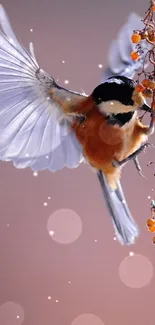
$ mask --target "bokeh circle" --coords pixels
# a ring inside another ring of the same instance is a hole
[[[154,269],[152,264],[149,259],[145,256],[138,254],[134,254],[134,255],[126,257],[121,263],[119,267],[119,275],[122,282],[128,287],[138,289],[144,287],[148,285],[152,279],[154,273]]]
[[[106,122],[104,122],[100,125],[99,130],[99,135],[102,141],[103,142],[108,145],[112,146],[121,144],[123,139],[123,132],[121,135],[120,130],[121,129],[114,127],[109,127],[108,123]]]
[[[82,230],[82,223],[81,219],[77,213],[76,212],[69,209],[60,209],[58,210],[57,210],[50,216],[48,220],[47,225],[48,232],[52,239],[57,242],[63,244],[67,244],[72,243],[78,239],[81,234]]]
[[[0,306],[0,324],[12,325],[21,325],[23,323],[24,319],[24,311],[22,307],[19,304],[9,301],[7,302],[6,302]]]
[[[97,316],[92,314],[84,314],[80,315],[76,318],[75,318],[71,324],[72,325],[104,325],[103,321]]]

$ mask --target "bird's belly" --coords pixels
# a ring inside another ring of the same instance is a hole
[[[124,132],[118,127],[114,127],[109,125],[106,120],[95,121],[95,123],[93,118],[92,124],[88,121],[76,128],[76,135],[83,147],[83,152],[85,157],[90,165],[105,172],[111,172],[116,169],[112,164],[112,160],[116,159],[121,160],[123,155],[124,141]]]

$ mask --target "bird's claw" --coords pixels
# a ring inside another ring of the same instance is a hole
[[[146,176],[143,175],[141,170],[138,171],[138,172],[140,176],[146,179]]]
[[[154,145],[149,143],[147,143],[143,144],[140,148],[141,149],[138,149],[140,154],[140,152],[143,152],[145,153],[146,152],[146,148],[154,148]]]

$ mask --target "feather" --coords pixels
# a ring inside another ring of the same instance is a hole
[[[141,22],[141,17],[134,13],[131,13],[128,18],[127,22],[122,26],[117,36],[116,40],[115,40],[111,42],[108,57],[108,66],[103,73],[103,77],[102,79],[103,81],[112,76],[117,75],[125,76],[129,78],[133,78],[139,69],[142,68],[143,63],[143,59],[147,50],[151,47],[150,46],[145,40],[141,42],[141,46],[143,51],[144,51],[143,55],[141,55],[141,59],[137,61],[133,61],[130,56],[131,52],[135,50],[136,45],[132,43],[131,39],[132,33],[133,35],[133,30],[139,29],[143,29],[144,26],[142,20]],[[146,60],[146,64],[145,67],[147,67],[150,61]]]
[[[112,190],[109,185],[104,174],[100,171],[98,171],[98,176],[104,196],[106,204],[112,219],[112,222],[114,226],[116,236],[119,242],[123,245],[130,245],[135,243],[135,239],[139,236],[139,231],[137,226],[128,208],[126,200],[124,196],[120,182],[117,183],[117,188],[116,190]]]
[[[0,100],[0,160],[13,161],[15,167],[20,168],[30,167],[34,170],[48,169],[52,171],[55,171],[64,167],[75,168],[82,162],[83,158],[82,149],[75,135],[72,131],[69,122],[60,123],[60,119],[64,116],[64,108],[70,109],[71,106],[76,105],[87,97],[82,94],[65,89],[56,84],[55,80],[40,68],[37,62],[34,52],[33,44],[30,42],[30,53],[19,43],[13,31],[7,16],[2,6],[0,6]]]

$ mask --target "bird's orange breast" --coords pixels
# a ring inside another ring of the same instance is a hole
[[[94,107],[89,114],[87,118],[84,122],[80,124],[76,123],[73,127],[77,137],[79,141],[82,145],[84,154],[89,163],[94,167],[103,171],[106,172],[114,170],[114,168],[112,165],[112,159],[119,159],[123,158],[121,156],[123,148],[123,130],[117,126],[117,127],[108,124],[106,118],[100,113],[96,107]]]

